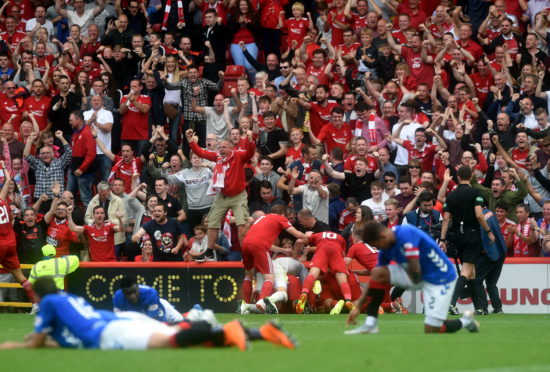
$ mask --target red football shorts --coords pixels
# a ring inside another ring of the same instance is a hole
[[[330,267],[331,272],[338,273],[336,272],[348,274],[348,270],[346,265],[344,259],[342,251],[339,246],[331,245],[319,245],[316,250],[310,265],[310,267],[315,267],[319,268],[322,272],[327,272]]]
[[[18,257],[17,250],[15,245],[9,245],[0,249],[0,263],[4,268],[9,270],[12,269],[20,269],[20,263]]]
[[[263,274],[273,274],[273,269],[271,257],[270,252],[256,246],[248,244],[243,244],[241,248],[242,252],[243,263],[245,270],[251,270],[254,268],[259,272]]]

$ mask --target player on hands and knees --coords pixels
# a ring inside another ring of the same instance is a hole
[[[451,300],[457,277],[456,270],[445,254],[431,237],[419,229],[410,225],[399,226],[389,229],[374,221],[370,221],[363,227],[363,241],[368,244],[379,249],[378,265],[371,271],[371,277],[368,287],[359,300],[356,308],[348,315],[347,324],[355,324],[361,308],[366,303],[367,317],[364,324],[352,330],[346,331],[344,334],[378,333],[378,310],[384,296],[384,292],[389,285],[396,285],[404,288],[415,289],[422,289],[425,306],[425,333],[453,333],[463,327],[472,332],[478,332],[479,326],[473,316],[474,312],[468,311],[459,319],[446,320],[449,304]]]

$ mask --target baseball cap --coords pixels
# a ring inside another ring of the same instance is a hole
[[[46,245],[42,247],[42,252],[45,257],[52,257],[56,255],[56,249],[53,245],[49,244]]]
[[[550,135],[549,135],[545,137],[544,138],[542,141],[542,146],[548,146],[546,145],[550,144]]]

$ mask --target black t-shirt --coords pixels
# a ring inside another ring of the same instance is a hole
[[[161,199],[163,202],[167,207],[167,215],[168,217],[177,218],[177,212],[183,209],[180,203],[176,198],[169,194],[168,193],[166,199]]]
[[[41,248],[46,244],[46,234],[48,226],[44,221],[42,216],[39,216],[36,224],[31,227],[27,226],[22,220],[18,219],[14,220],[14,230],[17,236],[18,243],[17,250],[20,263],[25,264],[34,264],[43,259],[43,256]]]
[[[349,191],[349,195],[354,197],[358,200],[359,204],[363,201],[367,199],[371,198],[370,185],[375,179],[374,173],[366,173],[363,177],[358,177],[355,173],[351,173],[345,172],[345,182],[348,187]]]
[[[168,217],[166,224],[160,224],[155,221],[157,220],[152,220],[143,225],[142,227],[150,237],[153,244],[153,261],[183,261],[183,248],[176,254],[172,254],[171,250],[176,247],[179,236],[183,234],[183,231],[180,224],[176,219]]]
[[[444,212],[449,212],[452,216],[452,224],[453,228],[460,228],[461,222],[463,222],[464,227],[473,228],[479,228],[480,226],[475,214],[475,206],[482,206],[483,202],[483,197],[479,194],[479,190],[468,185],[460,184],[447,197],[444,207]]]
[[[279,142],[284,142],[284,143],[288,142],[288,134],[283,130],[277,127],[270,131],[264,131],[260,132],[257,142],[257,146],[260,154],[266,156],[275,153],[281,149]],[[280,167],[284,167],[285,157],[283,156],[277,159],[273,159],[273,169],[277,169]]]

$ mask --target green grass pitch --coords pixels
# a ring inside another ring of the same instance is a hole
[[[481,331],[475,335],[462,330],[455,334],[425,335],[422,328],[422,315],[390,315],[381,315],[379,324],[380,335],[343,336],[345,316],[313,315],[279,315],[280,322],[301,342],[297,350],[288,350],[261,342],[254,342],[250,351],[241,353],[235,349],[194,349],[161,350],[142,352],[82,350],[16,350],[0,351],[0,359],[3,371],[77,371],[99,371],[103,372],[118,371],[192,371],[196,372],[269,371],[315,372],[360,371],[478,371],[482,372],[537,371],[550,371],[550,315],[519,315],[503,314],[480,317]],[[19,340],[32,328],[33,317],[25,314],[0,314],[0,341]],[[270,317],[259,315],[249,315],[241,318],[248,326],[258,326]],[[223,323],[235,317],[230,314],[219,314],[218,319]]]

